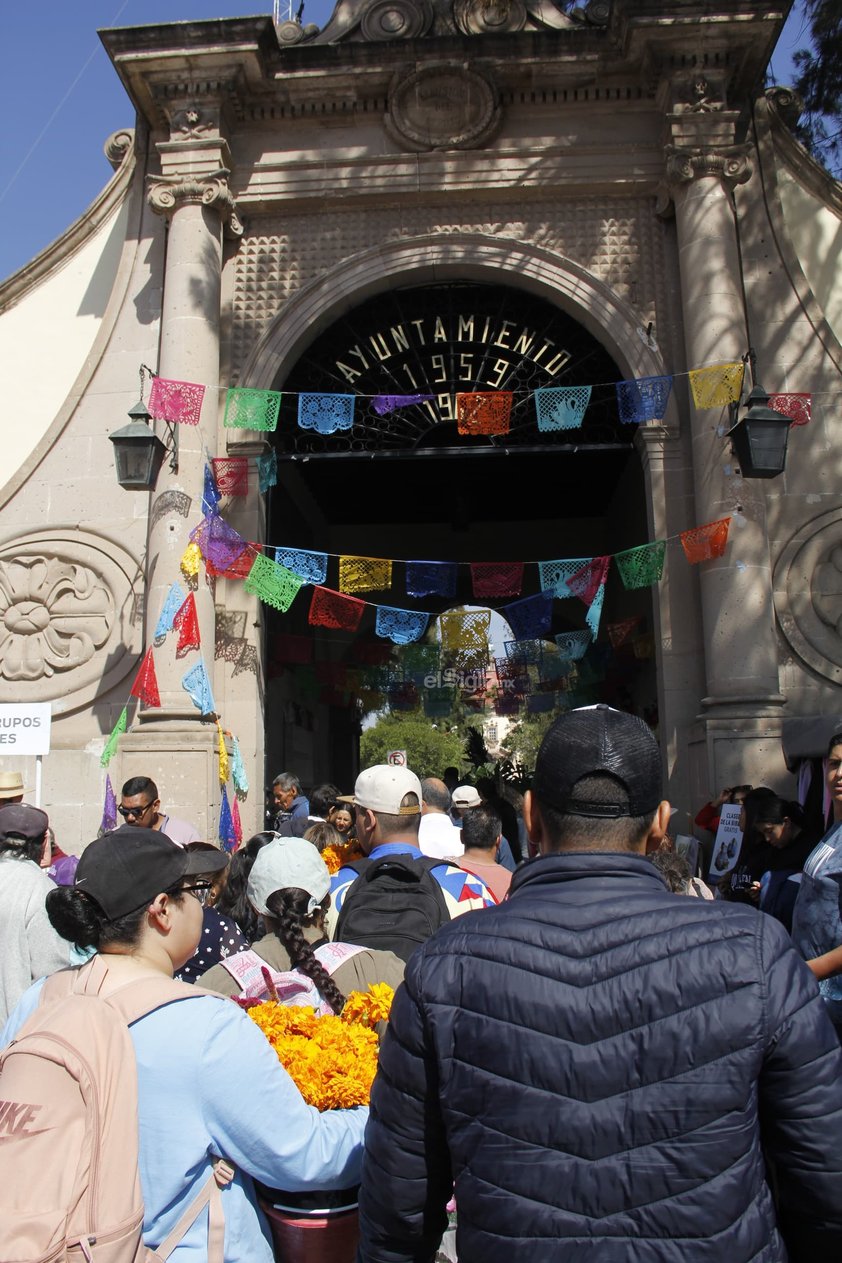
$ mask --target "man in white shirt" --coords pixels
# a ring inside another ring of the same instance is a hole
[[[451,796],[444,782],[440,779],[431,777],[421,780],[422,798],[422,812],[418,837],[418,843],[422,854],[432,858],[445,859],[454,858],[462,855],[464,850],[460,837],[460,829],[452,823],[450,814]]]

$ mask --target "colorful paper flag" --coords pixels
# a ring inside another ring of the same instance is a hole
[[[127,706],[124,706],[116,724],[113,729],[111,734],[101,756],[100,763],[103,768],[107,768],[116,751],[120,736],[126,732],[127,728]]]
[[[191,590],[173,618],[173,629],[179,632],[176,650],[176,657],[181,658],[189,652],[200,648],[200,634],[197,610],[194,595]]]
[[[156,643],[162,640],[172,629],[174,615],[184,602],[186,596],[180,584],[175,581],[171,587],[162,607],[156,627],[153,639]]]
[[[138,698],[143,706],[147,708],[160,708],[161,703],[154,662],[153,651],[150,646],[145,655],[132,687],[130,695]]]
[[[353,594],[360,592],[390,590],[392,583],[392,561],[387,559],[357,556],[342,556],[339,561],[339,588],[341,592]]]
[[[365,602],[354,597],[335,592],[317,585],[314,588],[308,618],[309,624],[328,628],[357,631],[365,606]]]
[[[237,795],[244,797],[249,793],[249,783],[238,740],[236,736],[232,740],[231,774],[232,781]]]
[[[109,774],[106,774],[106,778],[103,811],[99,831],[100,835],[114,830],[117,826],[117,806],[116,797],[112,785]]]
[[[147,405],[150,415],[155,419],[175,423],[194,425],[199,424],[201,409],[206,387],[202,385],[165,379],[156,376],[153,380]]]
[[[277,427],[282,397],[280,392],[247,388],[229,388],[226,395],[226,403],[223,424],[225,428],[239,428],[257,431],[275,431]]]
[[[512,392],[463,392],[456,395],[457,428],[458,433],[464,435],[483,435],[508,434],[510,427],[510,419],[513,397]]]
[[[192,702],[202,715],[215,715],[216,709],[211,687],[204,661],[200,661],[182,677],[182,686],[190,697]]]

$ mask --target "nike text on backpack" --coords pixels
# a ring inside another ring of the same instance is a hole
[[[223,1263],[224,1225],[219,1187],[234,1178],[231,1168],[219,1161],[171,1233],[154,1251],[144,1245],[142,1234],[144,1210],[138,1171],[137,1077],[134,1050],[128,1026],[159,1007],[207,994],[193,987],[161,977],[137,980],[101,996],[108,969],[98,955],[81,968],[63,971],[45,980],[39,1006],[0,1057],[0,1188],[3,1192],[0,1219],[0,1259],[6,1263],[151,1263],[166,1260],[205,1207],[209,1207],[208,1263]]]

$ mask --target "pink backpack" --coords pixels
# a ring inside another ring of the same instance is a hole
[[[154,1252],[144,1246],[142,1234],[144,1212],[138,1169],[137,1072],[128,1025],[163,1005],[207,994],[192,986],[160,977],[129,982],[105,997],[100,995],[108,969],[99,955],[80,968],[62,971],[45,980],[40,1005],[0,1057],[0,1259],[5,1263],[149,1263],[166,1260],[205,1206],[209,1206],[208,1263],[223,1263],[224,1226],[219,1185],[228,1182],[234,1173],[223,1163],[216,1168],[166,1240]]]

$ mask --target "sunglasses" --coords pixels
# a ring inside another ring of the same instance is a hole
[[[201,882],[193,884],[181,886],[181,891],[189,893],[194,896],[203,907],[207,906],[213,889],[212,883],[208,882]]]
[[[139,818],[144,814],[154,805],[151,802],[139,807],[128,807],[118,806],[116,810],[121,817],[125,819],[132,817]]]

